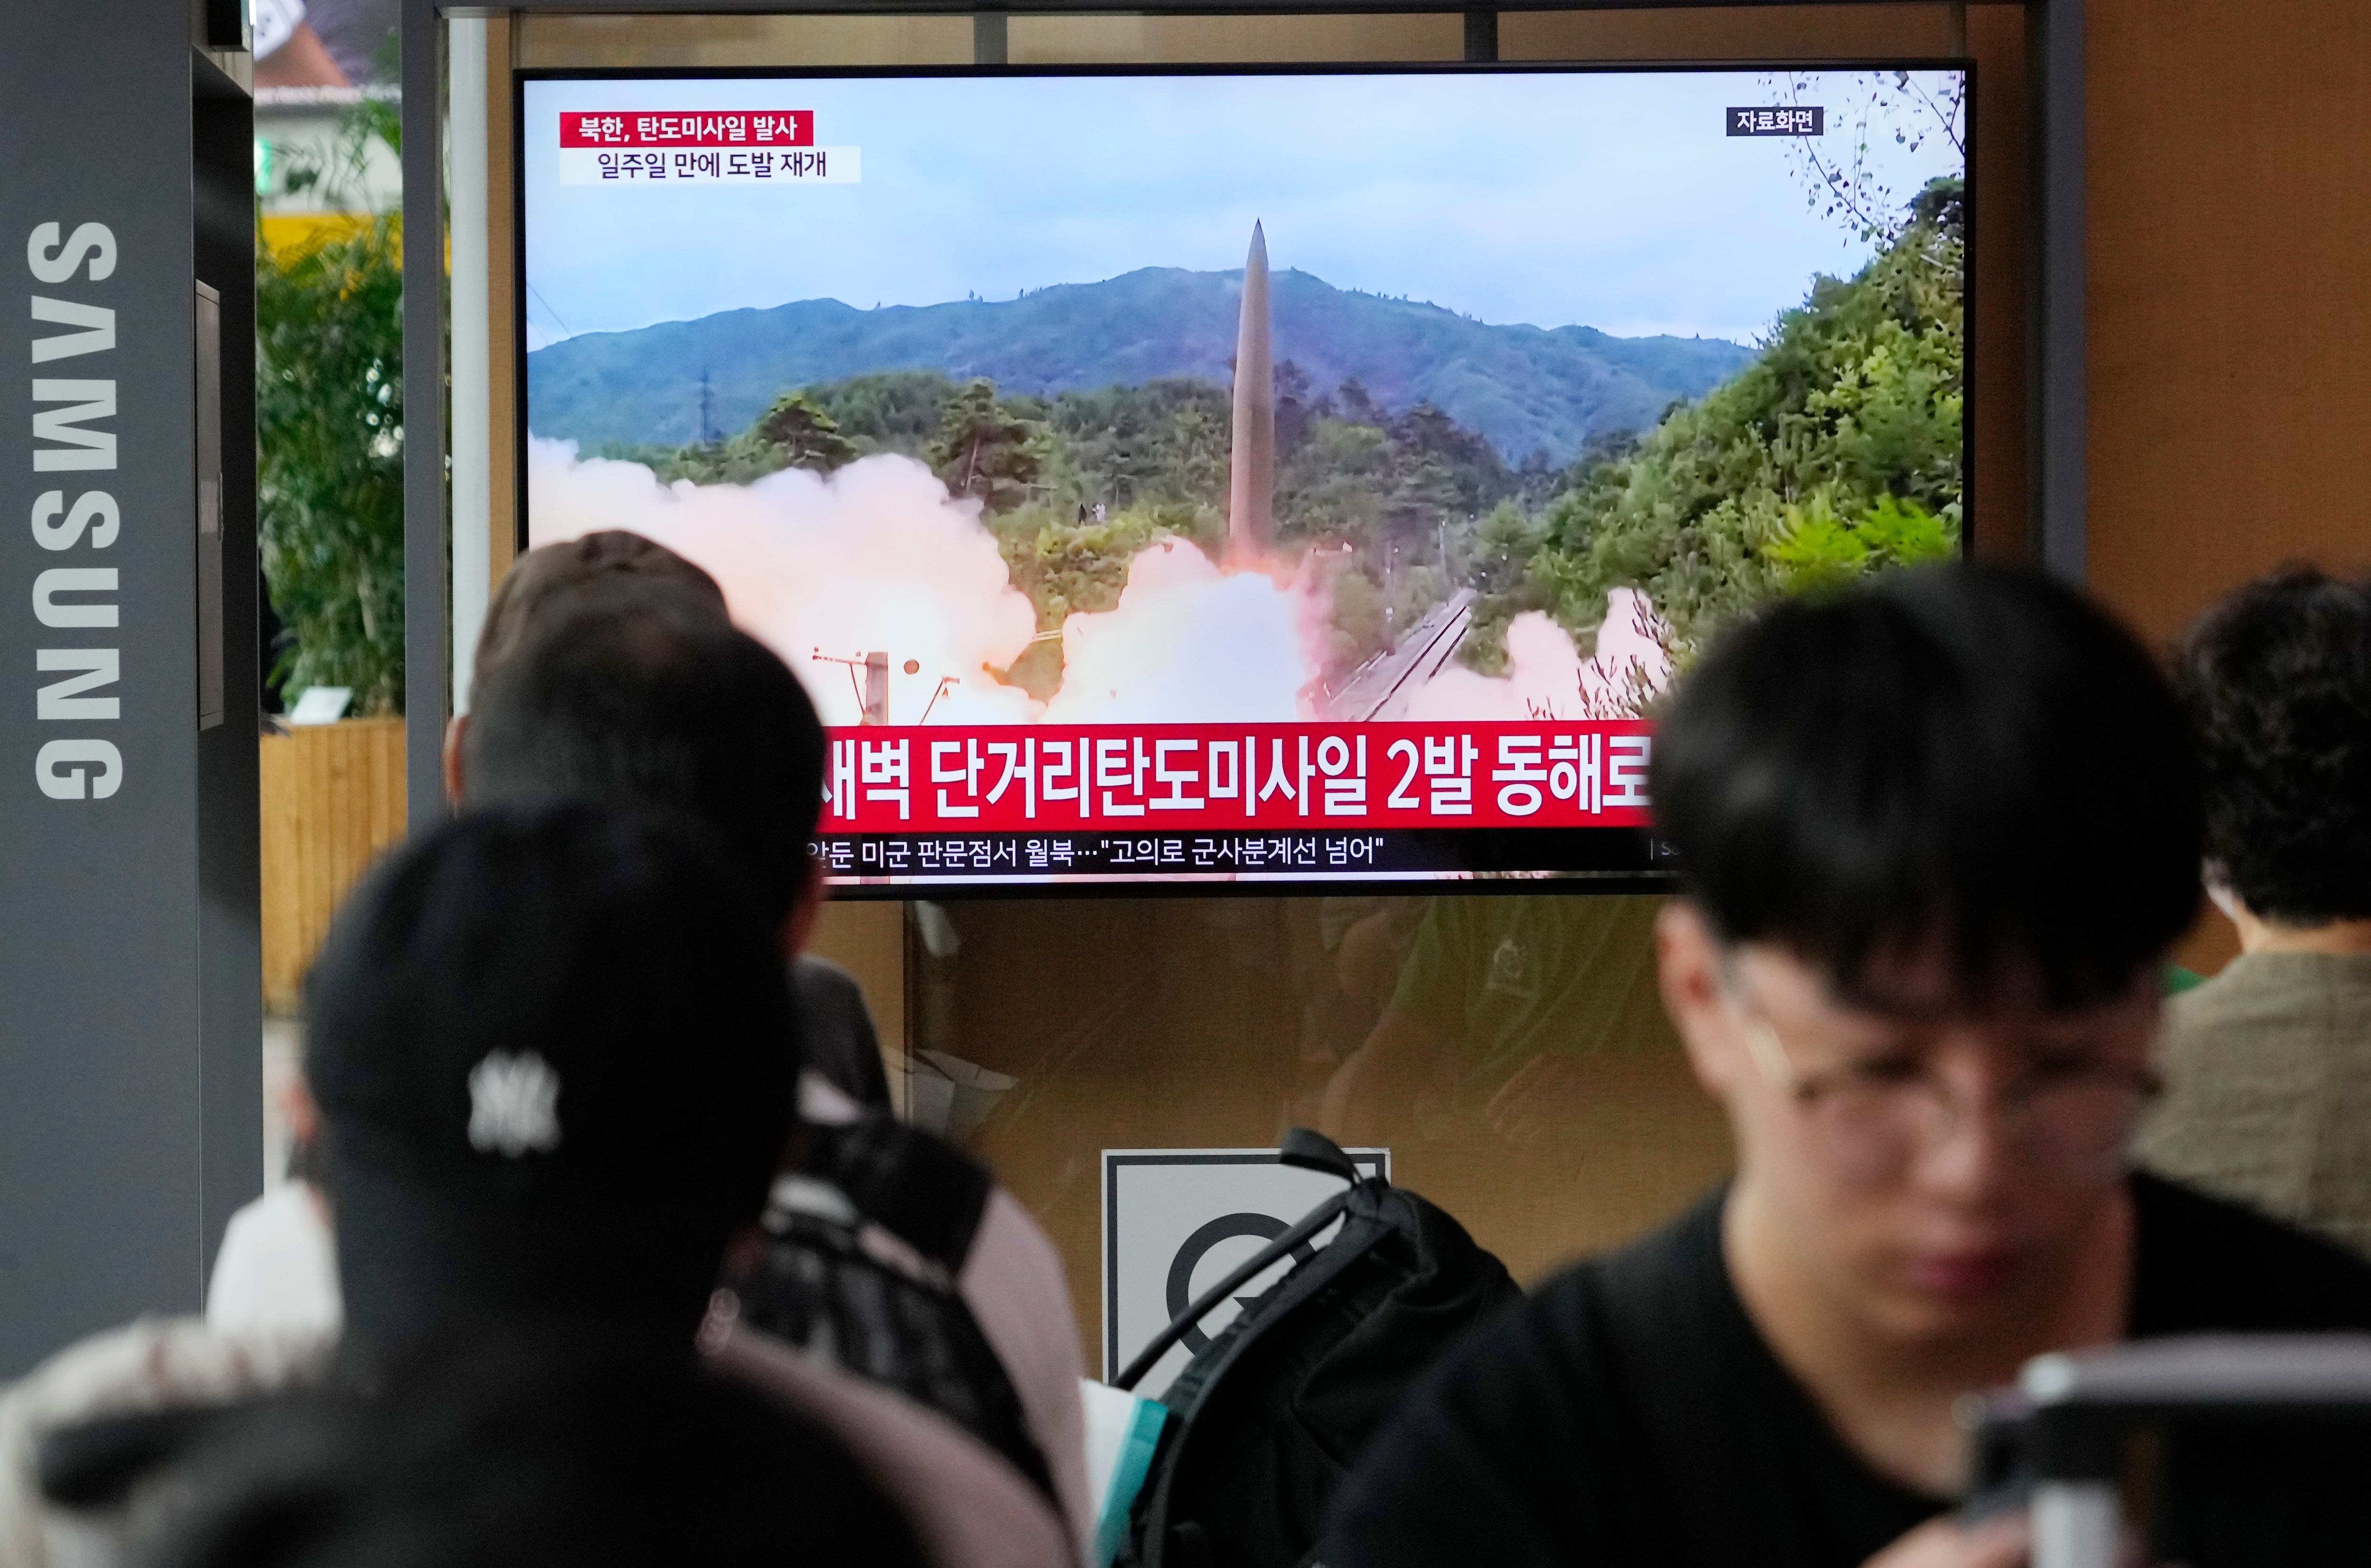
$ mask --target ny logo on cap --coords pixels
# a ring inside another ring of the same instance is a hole
[[[540,1055],[531,1051],[516,1055],[498,1051],[491,1053],[471,1069],[468,1079],[472,1108],[467,1136],[474,1148],[515,1159],[531,1150],[549,1152],[561,1144],[561,1130],[557,1114],[560,1077]]]

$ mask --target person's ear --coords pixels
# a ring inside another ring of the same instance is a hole
[[[1733,1085],[1740,1057],[1734,1026],[1722,981],[1720,945],[1703,912],[1686,899],[1673,898],[1660,911],[1655,930],[1660,987],[1666,1010],[1687,1052],[1694,1074],[1707,1091],[1725,1101]]]
[[[812,937],[824,900],[825,889],[824,870],[821,862],[811,855],[804,861],[801,882],[781,930],[781,948],[786,958],[794,958],[804,951]]]
[[[466,713],[450,718],[445,733],[442,755],[443,783],[449,805],[457,809],[461,805],[464,790],[464,742],[469,720]]]

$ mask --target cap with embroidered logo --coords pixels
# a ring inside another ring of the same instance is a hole
[[[670,820],[579,804],[540,804],[474,812],[408,846],[365,882],[341,914],[307,986],[307,1079],[323,1115],[349,1314],[358,1327],[399,1339],[456,1313],[552,1309],[698,1313],[725,1240],[756,1217],[788,1133],[798,1055],[784,970],[769,919],[701,837]]]

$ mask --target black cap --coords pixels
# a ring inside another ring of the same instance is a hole
[[[538,803],[473,812],[404,847],[342,909],[307,984],[307,1079],[324,1117],[348,1314],[364,1334],[395,1343],[474,1320],[532,1312],[696,1323],[727,1239],[757,1217],[788,1133],[799,1063],[787,984],[771,928],[741,879],[712,859],[707,839],[666,820],[577,803]]]

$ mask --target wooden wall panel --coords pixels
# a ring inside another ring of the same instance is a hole
[[[266,1010],[283,1015],[297,1011],[302,981],[335,911],[354,882],[404,831],[403,720],[366,719],[296,728],[287,736],[266,734],[260,741],[262,963]]]
[[[2371,136],[2361,118],[2371,98],[2371,8],[2309,0],[2088,0],[2089,582],[2154,643],[2170,643],[2217,596],[2280,563],[2299,558],[2347,571],[2371,569],[2371,470],[2361,461],[2371,423]],[[2178,957],[2211,974],[2237,950],[2229,925],[2210,910]]]
[[[1506,59],[1723,61],[1833,60],[1899,54],[1943,55],[1955,52],[1950,5],[1942,3],[1907,3],[1896,6],[1832,5],[1708,6],[1673,11],[1508,12],[1500,19],[1500,53]]]
[[[2359,570],[2371,563],[2371,469],[2361,461],[2371,423],[2371,7],[2303,0],[2089,0],[2089,558],[2092,586],[2151,638],[2169,640],[2228,588],[2294,557]]]

